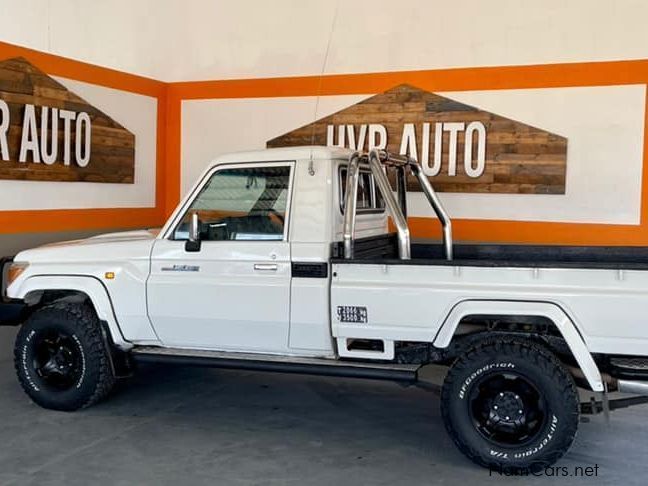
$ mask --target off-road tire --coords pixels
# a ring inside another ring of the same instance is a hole
[[[112,390],[116,381],[110,361],[109,351],[103,337],[99,321],[91,306],[81,303],[58,302],[45,306],[33,313],[21,328],[17,336],[14,349],[14,362],[19,382],[26,393],[36,404],[48,409],[67,411],[72,411],[88,407],[106,397]],[[46,383],[35,367],[37,344],[44,333],[60,333],[70,337],[70,342],[75,346],[76,358],[81,370],[78,379],[66,389],[54,389]]]
[[[579,421],[579,398],[573,378],[553,354],[542,345],[521,339],[500,337],[492,338],[476,344],[459,357],[451,367],[446,377],[441,394],[441,411],[447,431],[460,450],[473,462],[501,473],[539,471],[553,464],[565,454],[575,438]],[[472,389],[481,380],[488,379],[489,374],[504,373],[508,370],[514,370],[532,383],[544,398],[547,408],[545,425],[540,426],[536,435],[530,435],[531,442],[523,445],[498,444],[488,440],[484,434],[480,433],[473,417],[470,398],[477,391]]]

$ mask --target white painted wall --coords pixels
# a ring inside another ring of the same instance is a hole
[[[157,105],[157,99],[145,96],[97,86],[63,78],[55,78],[74,93],[105,113],[130,131],[135,134],[135,173],[134,184],[125,184],[0,180],[0,210],[71,209],[98,208],[155,207]]]
[[[432,68],[648,58],[645,24],[648,13],[648,3],[644,0],[452,0],[306,0],[101,0],[0,0],[0,40],[167,81],[303,75]]]
[[[509,220],[625,224],[639,225],[642,175],[645,85],[623,86],[439,93],[445,96],[509,118],[568,137],[566,195],[468,194],[440,194],[452,218],[499,219]],[[196,100],[183,102],[182,191],[186,192],[211,160],[221,153],[263,148],[268,140],[313,121],[316,97],[299,98]],[[320,98],[317,119],[363,100],[367,96],[333,96]],[[410,194],[410,215],[432,217],[433,213],[422,194]]]

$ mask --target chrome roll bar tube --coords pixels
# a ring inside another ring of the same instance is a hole
[[[417,178],[422,189],[425,194],[427,199],[441,223],[443,232],[443,241],[445,252],[446,260],[450,261],[453,260],[453,248],[452,225],[449,217],[438,196],[431,185],[427,177],[423,172],[419,164],[414,162],[409,164],[413,173]]]
[[[369,152],[369,164],[376,183],[384,199],[391,216],[397,229],[398,235],[399,258],[402,260],[407,260],[411,259],[411,255],[410,234],[406,219],[394,195],[382,165],[380,157],[381,153],[375,149]]]
[[[428,201],[441,223],[443,230],[443,242],[446,260],[453,261],[453,242],[451,221],[438,196],[417,162],[409,157],[401,155],[393,155],[381,150],[372,149],[367,156],[356,151],[350,157],[347,170],[344,223],[344,257],[352,260],[357,204],[357,197],[360,163],[366,156],[375,181],[385,201],[388,211],[392,217],[398,233],[399,259],[404,260],[411,260],[411,242],[409,229],[407,223],[406,182],[406,172],[408,168],[417,179]],[[397,181],[398,201],[395,197],[383,166],[392,166],[397,168]]]
[[[345,213],[343,232],[344,248],[344,255],[345,259],[353,259],[353,249],[355,226],[359,173],[360,153],[356,151],[350,156],[347,168],[346,186],[345,203],[344,207]]]

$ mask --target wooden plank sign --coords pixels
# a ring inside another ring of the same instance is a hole
[[[135,137],[132,133],[23,58],[13,58],[0,62],[0,179],[10,179],[44,181],[73,181],[132,184],[134,180],[135,156]]]
[[[565,194],[567,141],[565,137],[407,85],[400,85],[333,114],[268,141],[267,147],[314,145],[341,146],[363,151],[376,147],[394,153],[407,154],[417,159],[436,190],[444,192],[479,193]],[[418,184],[413,180],[408,184],[412,190],[418,190]]]

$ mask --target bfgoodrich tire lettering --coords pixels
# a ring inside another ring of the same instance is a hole
[[[574,439],[579,421],[579,403],[577,391],[572,378],[555,356],[541,345],[514,338],[494,338],[475,345],[459,358],[450,369],[443,386],[441,406],[446,428],[460,450],[473,461],[483,466],[505,471],[522,470],[539,470],[554,463],[567,451]]]
[[[90,306],[83,304],[61,302],[46,306],[33,313],[19,331],[14,348],[14,362],[19,381],[24,390],[33,401],[44,408],[67,411],[71,411],[90,406],[108,395],[115,383],[115,379],[97,318]]]

